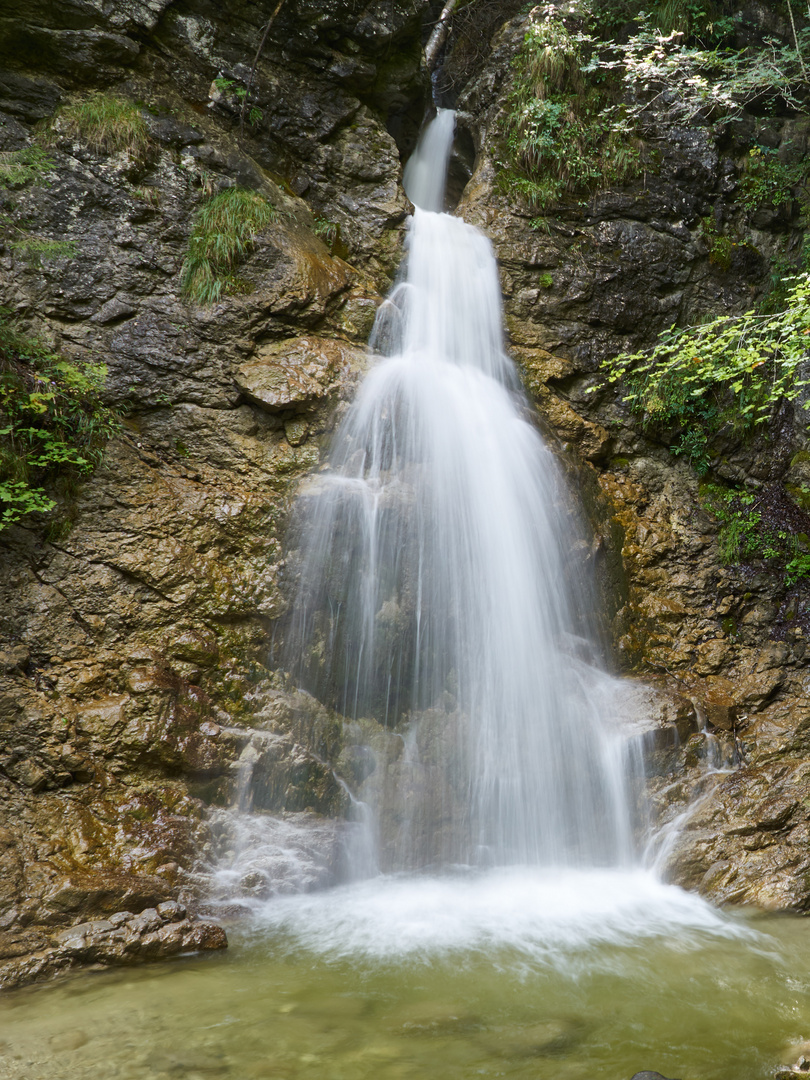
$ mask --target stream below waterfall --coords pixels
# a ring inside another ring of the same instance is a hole
[[[7,1080],[260,1080],[470,1080],[475,1077],[510,1077],[516,1080],[626,1080],[647,1067],[684,1080],[755,1080],[772,1076],[776,1063],[797,1061],[810,1037],[810,924],[797,918],[718,912],[703,901],[640,872],[568,872],[542,882],[532,871],[490,871],[476,878],[382,878],[325,892],[274,900],[248,925],[230,929],[231,947],[224,955],[186,958],[137,969],[86,972],[0,997],[0,1075]]]
[[[641,863],[650,828],[642,805],[643,761],[628,731],[622,683],[605,670],[590,623],[589,550],[557,462],[537,432],[503,344],[497,269],[487,238],[464,222],[440,211],[454,116],[441,110],[405,175],[414,203],[404,273],[381,310],[372,344],[378,357],[342,422],[327,460],[299,499],[298,597],[292,601],[283,664],[295,686],[342,717],[346,748],[341,783],[353,802],[354,820],[333,825],[314,816],[308,838],[344,829],[343,885],[312,890],[313,876],[283,896],[278,867],[296,865],[295,828],[254,811],[248,788],[258,774],[243,770],[228,861],[209,867],[209,897],[251,913],[229,927],[229,952],[124,970],[88,971],[0,998],[0,1076],[8,1080],[261,1080],[445,1080],[508,1076],[521,1080],[626,1080],[645,1068],[685,1080],[762,1080],[810,1050],[810,923],[791,917],[717,910],[697,896],[662,882]],[[268,886],[245,896],[248,880]]]

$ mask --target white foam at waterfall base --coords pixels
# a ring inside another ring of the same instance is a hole
[[[761,937],[747,923],[718,911],[698,896],[662,882],[644,870],[543,871],[532,867],[509,867],[479,873],[435,876],[386,876],[303,897],[278,898],[259,910],[259,925],[287,947],[304,948],[326,960],[427,962],[450,955],[485,953],[496,963],[533,963],[567,969],[584,961],[590,967],[599,961],[593,950],[598,946],[633,946],[654,938],[676,950],[698,949],[710,938],[736,938],[753,944]]]
[[[215,903],[229,904],[238,901],[241,905],[256,909],[269,897],[287,894],[295,895],[334,884],[336,850],[341,841],[339,823],[303,813],[295,814],[282,818],[264,814],[247,814],[234,809],[218,808],[210,817],[211,831],[217,842],[217,849],[208,882],[209,898]]]

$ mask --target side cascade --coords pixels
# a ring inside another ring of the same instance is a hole
[[[354,793],[366,809],[367,835],[353,874],[457,866],[626,867],[635,861],[630,792],[634,767],[621,723],[621,685],[601,667],[590,618],[594,605],[588,579],[589,551],[559,465],[538,432],[503,342],[500,286],[491,244],[477,229],[442,210],[445,175],[454,133],[454,113],[439,109],[405,172],[405,187],[415,206],[399,281],[379,311],[371,342],[375,360],[333,441],[327,463],[299,499],[296,513],[298,590],[287,627],[285,667],[299,686],[346,718],[373,749],[374,766]],[[374,732],[386,734],[386,752]]]

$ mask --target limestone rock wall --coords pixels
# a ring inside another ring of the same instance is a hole
[[[214,844],[205,807],[232,799],[240,757],[250,753],[251,724],[270,726],[290,764],[266,795],[267,809],[340,814],[344,797],[322,755],[339,753],[313,720],[301,736],[298,706],[261,713],[273,619],[284,609],[277,573],[290,494],[298,480],[319,463],[322,441],[366,362],[365,344],[379,299],[398,261],[408,204],[399,186],[400,157],[392,129],[407,143],[424,106],[420,37],[426,3],[300,3],[280,9],[252,76],[253,119],[240,131],[241,101],[225,84],[245,87],[273,4],[151,1],[108,5],[81,0],[71,5],[42,2],[4,5],[0,18],[0,156],[44,144],[49,164],[40,176],[1,188],[0,302],[23,326],[65,356],[107,364],[107,402],[124,416],[121,435],[108,445],[103,464],[59,507],[57,529],[33,518],[3,532],[0,543],[0,980],[73,961],[54,935],[73,922],[154,907],[179,895],[195,898],[194,866]],[[241,291],[209,307],[184,300],[178,285],[195,209],[209,196],[234,184],[265,194],[279,213],[240,268]],[[139,103],[150,132],[146,154],[106,153],[64,127],[59,108],[98,88]],[[13,241],[25,235],[72,244],[71,253],[30,260]],[[27,966],[19,959],[32,951],[48,959]]]
[[[695,728],[680,752],[652,765],[651,784],[661,823],[676,818],[690,803],[695,807],[668,848],[667,871],[674,880],[720,900],[805,911],[810,907],[807,734],[810,713],[806,642],[810,627],[810,589],[805,581],[788,588],[764,566],[727,566],[719,556],[717,520],[700,507],[700,480],[692,468],[643,435],[614,388],[592,395],[603,359],[643,347],[674,322],[685,326],[707,313],[740,312],[753,308],[767,289],[771,258],[778,247],[798,250],[804,237],[798,202],[745,215],[737,195],[751,139],[773,148],[801,145],[809,129],[807,116],[757,117],[743,114],[731,127],[717,128],[696,119],[687,128],[662,113],[645,137],[656,166],[631,183],[549,209],[544,228],[531,227],[532,211],[503,193],[498,181],[504,155],[504,115],[513,78],[512,62],[525,32],[526,14],[515,16],[494,33],[489,59],[460,93],[459,114],[476,146],[475,172],[465,189],[458,211],[490,235],[500,262],[510,343],[541,415],[572,459],[596,530],[595,557],[601,568],[617,666],[675,694],[706,723],[709,740]],[[805,411],[786,406],[767,435],[749,442],[732,441],[712,467],[715,478],[757,485],[763,494],[796,479],[809,446]],[[707,218],[738,228],[749,240],[733,249],[729,267],[714,262],[700,221]],[[705,775],[710,756],[733,771]]]
[[[10,0],[0,15],[0,155],[31,145],[38,124],[48,126],[49,171],[36,181],[0,189],[5,224],[0,252],[0,304],[65,355],[106,362],[108,400],[126,417],[102,464],[60,510],[68,528],[28,519],[0,536],[0,961],[14,982],[27,955],[68,956],[59,936],[73,923],[195,898],[195,862],[215,845],[207,807],[232,799],[239,760],[259,760],[265,808],[302,814],[341,814],[344,797],[328,762],[352,758],[333,719],[315,704],[286,696],[269,661],[274,619],[283,612],[282,541],[292,491],[319,462],[324,442],[365,363],[364,341],[399,258],[408,204],[399,184],[402,156],[413,144],[428,92],[420,48],[432,10],[428,0],[282,4],[252,73],[254,58],[275,3],[240,0],[144,0],[115,4]],[[716,522],[699,508],[697,477],[641,434],[615,397],[585,395],[602,358],[649,342],[674,319],[709,309],[745,310],[763,291],[772,236],[797,224],[781,217],[759,223],[761,242],[724,272],[712,263],[697,224],[702,215],[731,213],[740,148],[707,130],[662,122],[654,138],[660,167],[634,184],[555,208],[545,233],[497,188],[499,133],[523,19],[507,4],[488,28],[486,54],[459,93],[461,129],[453,172],[461,213],[492,237],[501,266],[510,345],[544,422],[577,476],[596,529],[593,557],[601,573],[619,667],[657,683],[667,730],[681,733],[654,755],[651,785],[664,822],[701,797],[668,857],[673,878],[719,898],[804,910],[810,902],[807,845],[808,708],[804,652],[805,590],[784,595],[770,578],[720,564]],[[207,308],[182,298],[178,281],[195,210],[208,195],[235,184],[265,193],[281,213],[240,268],[244,289]],[[149,152],[137,159],[95,150],[59,123],[59,107],[96,87],[139,101],[149,128]],[[729,449],[727,476],[779,477],[805,445],[803,423],[787,413],[777,442]],[[73,255],[30,261],[13,244],[16,229],[73,243]],[[707,778],[701,720],[736,771]],[[239,88],[250,84],[255,115],[242,125]],[[797,138],[785,123],[768,121],[771,139]]]

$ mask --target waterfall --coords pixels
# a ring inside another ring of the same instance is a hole
[[[440,109],[406,170],[405,186],[415,203],[400,278],[379,311],[371,343],[376,358],[337,432],[325,466],[300,497],[296,512],[298,589],[287,630],[286,667],[299,685],[355,723],[375,748],[376,766],[357,791],[373,819],[380,867],[389,870],[458,865],[621,866],[633,860],[626,755],[615,713],[615,684],[600,667],[588,618],[593,606],[585,570],[587,550],[560,466],[538,432],[503,342],[500,288],[496,264],[488,238],[462,220],[440,211],[455,114]],[[387,751],[373,735],[373,729],[387,734]]]

